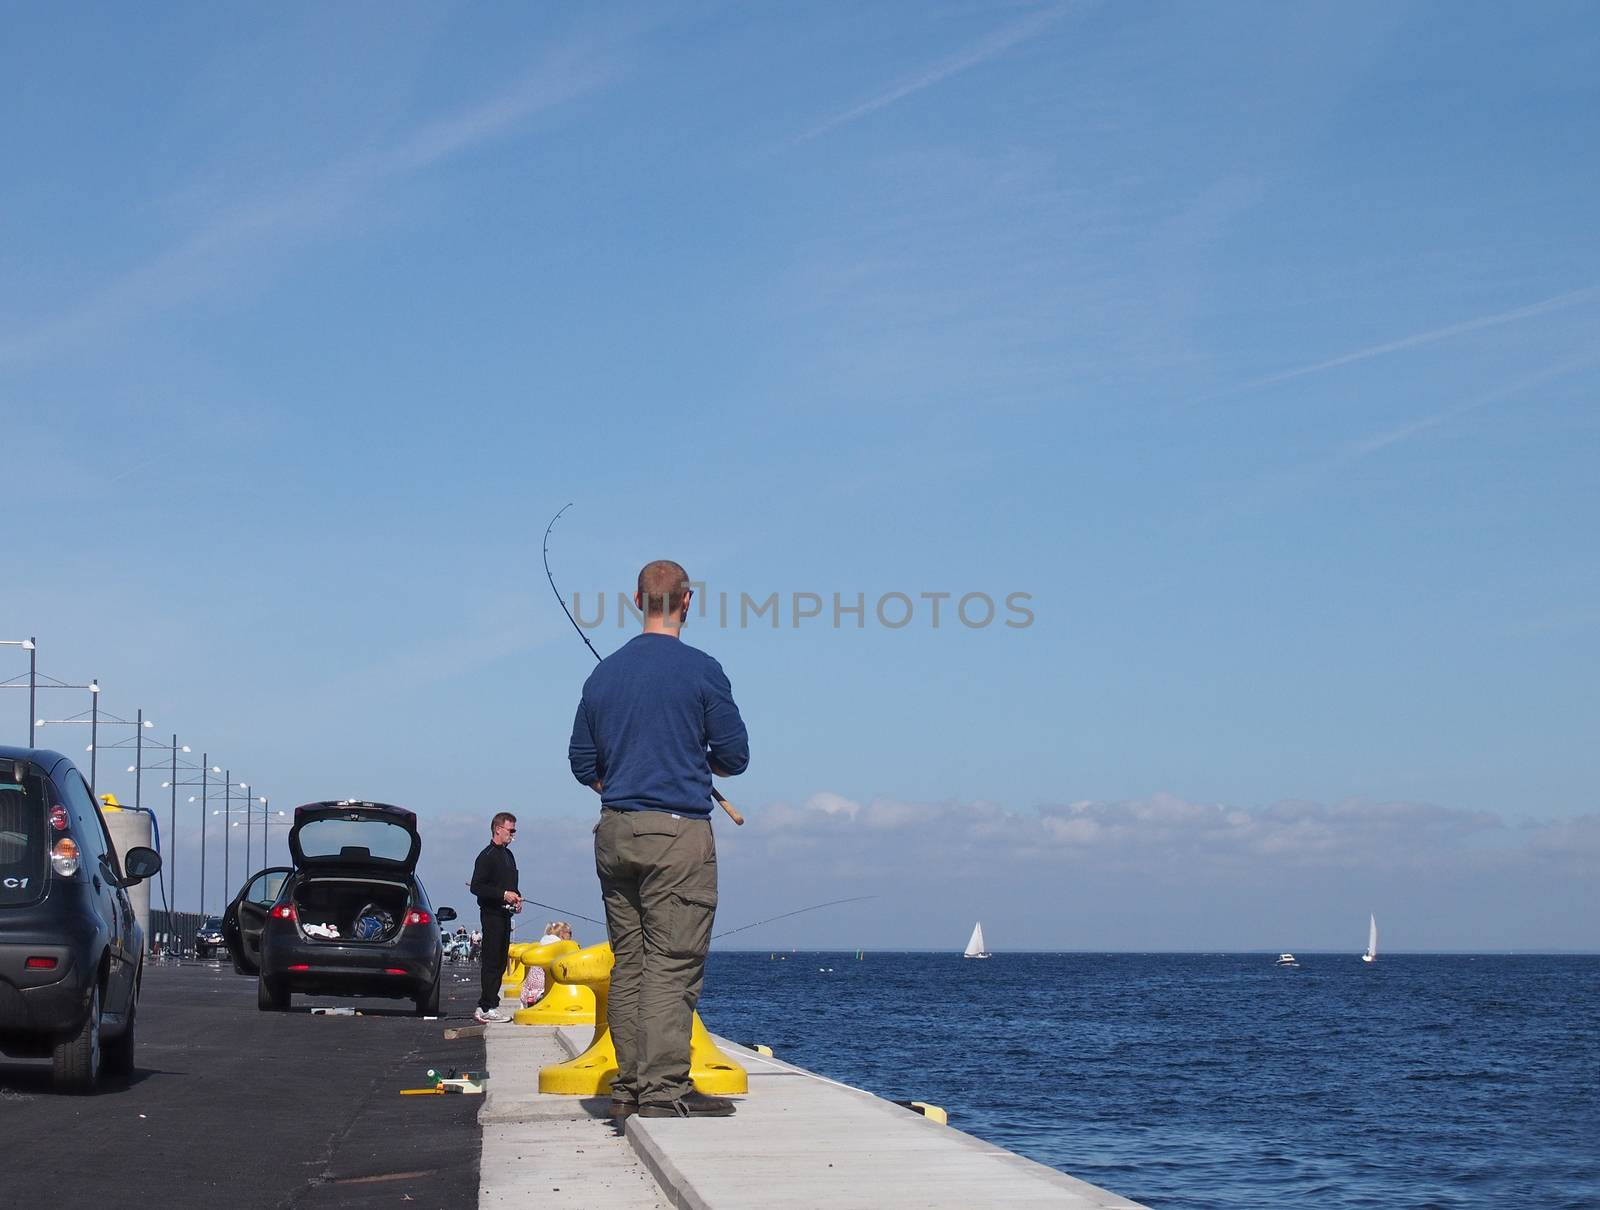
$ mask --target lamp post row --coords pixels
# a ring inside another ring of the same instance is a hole
[[[0,641],[0,646],[18,646],[29,652],[28,691],[28,733],[24,747],[34,747],[34,731],[47,725],[88,725],[91,729],[89,748],[90,758],[89,788],[98,802],[99,731],[101,724],[134,726],[135,763],[128,770],[135,774],[135,807],[143,810],[142,789],[144,730],[155,726],[139,709],[134,721],[101,712],[99,704],[100,688],[96,679],[84,684],[70,684],[38,673],[37,662],[37,640],[33,638]],[[177,786],[197,784],[179,780],[179,752],[190,753],[190,746],[179,744],[175,733],[169,748],[168,779],[162,786],[169,789],[169,834],[173,839],[172,861],[165,863],[162,876],[172,905],[176,905],[176,826]],[[47,719],[36,715],[39,688],[87,690],[91,696],[91,709],[69,718]],[[225,771],[209,764],[209,754],[202,755],[200,784],[201,788],[200,909],[205,912],[206,852],[206,810],[209,800],[209,775]],[[224,886],[229,886],[231,846],[228,829],[235,824],[232,818],[232,770],[225,772],[224,853]],[[268,846],[269,799],[263,795],[258,800],[262,808],[262,859],[265,864]],[[245,859],[248,866],[253,845],[253,810],[246,796],[246,844]],[[19,676],[0,683],[0,688],[20,688],[24,686]],[[240,782],[238,788],[249,791],[250,783]],[[108,747],[122,746],[126,741],[118,741]]]

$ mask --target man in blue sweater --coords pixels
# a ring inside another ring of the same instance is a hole
[[[717,897],[717,865],[711,824],[712,776],[734,776],[748,767],[748,738],[727,678],[717,661],[678,638],[693,596],[685,570],[675,562],[659,559],[640,571],[634,605],[644,613],[643,632],[598,665],[585,683],[568,749],[573,776],[602,795],[602,812],[595,830],[595,852],[614,960],[607,1012],[620,1069],[612,1085],[612,1117],[726,1116],[734,1112],[733,1101],[696,1092],[689,1076],[691,1019],[700,995]]]

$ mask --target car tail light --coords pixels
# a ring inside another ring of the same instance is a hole
[[[285,969],[292,972],[302,972],[311,970],[309,964],[294,964],[289,966]]]
[[[429,912],[413,909],[407,912],[403,922],[403,927],[408,927],[416,925],[427,925],[433,920]]]
[[[51,855],[53,867],[56,873],[64,877],[70,877],[76,874],[80,866],[79,848],[75,841],[69,837],[62,837],[56,842]]]
[[[68,816],[64,807],[60,805],[52,806],[49,816],[50,825],[56,831],[65,831],[68,825]]]
[[[26,959],[25,964],[26,969],[41,970],[47,970],[56,969],[59,960],[53,956],[31,956]]]
[[[270,912],[271,918],[282,920],[295,921],[297,917],[293,904],[281,904],[273,907]]]
[[[403,976],[409,973],[404,968],[386,968],[384,973],[390,975],[396,975]]]

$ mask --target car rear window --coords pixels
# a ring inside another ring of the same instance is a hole
[[[325,819],[308,822],[299,826],[298,841],[302,854],[308,858],[340,858],[357,861],[375,858],[397,862],[406,860],[412,845],[412,833],[404,827],[382,820],[368,819]]]
[[[0,776],[0,905],[32,902],[41,894],[47,869],[48,820],[42,779],[8,762]]]

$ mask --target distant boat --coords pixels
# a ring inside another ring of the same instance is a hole
[[[986,959],[992,956],[985,948],[981,920],[976,924],[963,954],[963,958],[978,959]]]
[[[1367,948],[1362,957],[1362,961],[1369,964],[1375,962],[1377,951],[1377,931],[1375,919],[1375,914],[1369,918],[1369,938]]]
[[[1301,965],[1292,953],[1281,953],[1273,964],[1277,967],[1282,967],[1297,968]]]

